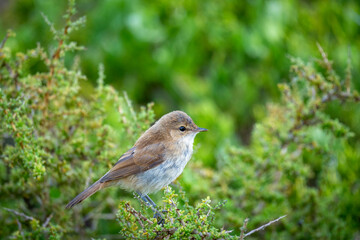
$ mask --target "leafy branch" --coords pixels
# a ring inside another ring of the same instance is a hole
[[[216,211],[220,209],[226,202],[220,203],[213,207],[209,196],[194,207],[188,204],[180,205],[178,201],[187,201],[185,194],[181,189],[179,193],[181,197],[177,194],[168,186],[164,192],[164,196],[163,200],[164,206],[157,211],[164,213],[165,224],[158,224],[156,218],[147,217],[147,209],[142,205],[143,211],[138,211],[131,207],[129,202],[122,201],[118,208],[117,219],[120,225],[121,229],[119,233],[124,237],[128,238],[143,239],[178,239],[182,238],[193,239],[243,239],[248,236],[267,227],[285,217],[285,215],[245,234],[248,219],[245,219],[240,236],[232,235],[233,230],[226,230],[223,228],[217,228],[214,223]]]

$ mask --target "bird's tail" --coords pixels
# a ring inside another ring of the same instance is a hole
[[[71,208],[77,204],[81,202],[87,198],[92,195],[99,190],[105,187],[105,183],[101,183],[100,181],[97,181],[82,192],[78,195],[66,205],[66,209],[70,209]]]

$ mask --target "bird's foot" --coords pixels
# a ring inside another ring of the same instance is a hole
[[[153,217],[154,218],[158,219],[157,220],[157,223],[162,226],[164,225],[165,221],[165,220],[159,212],[156,212]]]

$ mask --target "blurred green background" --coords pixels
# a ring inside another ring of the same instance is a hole
[[[102,0],[77,0],[78,16],[86,16],[87,20],[86,26],[80,30],[71,34],[71,39],[84,46],[87,50],[76,53],[80,60],[80,67],[89,80],[81,82],[83,95],[90,95],[97,79],[99,63],[103,63],[105,68],[106,82],[121,92],[125,91],[137,107],[153,101],[157,118],[170,111],[177,109],[185,110],[198,125],[210,129],[208,133],[199,135],[196,140],[198,144],[195,160],[209,167],[216,167],[216,156],[229,142],[244,145],[249,145],[254,123],[262,120],[266,115],[266,103],[279,101],[280,95],[277,84],[289,80],[290,55],[308,60],[320,56],[316,44],[318,42],[336,63],[334,67],[340,75],[344,76],[349,54],[352,64],[352,74],[359,77],[360,55],[360,1],[309,1],[273,0],[265,1],[251,0],[247,1],[225,0],[194,1],[190,0],[178,1]],[[52,35],[41,14],[45,15],[59,28],[65,23],[62,17],[67,5],[67,1],[50,0],[1,0],[0,5],[0,38],[4,36],[7,29],[13,29],[17,34],[16,38],[9,39],[7,46],[14,52],[34,48],[38,42],[45,46],[55,49],[57,43],[52,40]],[[347,105],[332,104],[326,111],[331,116],[348,125],[356,137],[350,140],[355,146],[359,146],[360,124],[360,108],[353,104]],[[72,66],[77,59],[75,55],[66,57],[66,66]],[[41,67],[34,62],[30,68],[33,73],[37,72]],[[360,90],[360,81],[355,77],[353,83],[355,89]]]
[[[277,83],[287,81],[290,63],[288,56],[293,56],[309,59],[315,56],[319,56],[316,43],[320,44],[338,64],[334,67],[344,74],[349,49],[355,77],[359,75],[360,50],[360,6],[358,1],[294,1],[288,0],[266,1],[253,0],[249,1],[214,1],[161,1],[117,0],[91,1],[79,0],[77,4],[80,16],[85,15],[87,19],[86,27],[72,34],[72,38],[87,49],[80,53],[81,67],[88,79],[96,81],[99,62],[105,65],[106,82],[121,91],[126,91],[131,99],[139,106],[154,101],[157,117],[174,109],[182,109],[189,113],[200,126],[207,127],[212,131],[210,139],[212,148],[216,147],[228,138],[248,145],[254,121],[263,118],[266,102],[279,100],[279,93]],[[17,33],[17,39],[11,39],[10,47],[15,51],[36,47],[37,42],[50,45],[51,33],[41,14],[45,14],[58,27],[65,22],[61,17],[66,7],[67,1],[43,0],[7,0],[1,2],[0,32],[4,33],[9,27]],[[213,165],[215,160],[210,150],[199,148],[209,165]],[[354,119],[346,119],[353,122],[353,126],[359,134],[360,128]],[[360,89],[360,82],[355,80],[356,88]],[[68,56],[68,65],[72,64],[72,58]],[[84,82],[84,86],[95,82]]]

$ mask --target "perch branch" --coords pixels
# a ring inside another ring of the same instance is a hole
[[[244,237],[246,237],[256,232],[264,229],[274,223],[287,216],[288,215],[283,215],[285,216],[282,216],[276,219],[271,221],[266,224],[261,226],[261,227],[255,229],[245,234]]]
[[[34,218],[30,216],[26,215],[23,213],[21,213],[15,210],[7,208],[4,208],[5,210],[10,212],[18,216],[24,217],[26,220],[33,220]]]
[[[53,213],[51,213],[46,219],[42,226],[43,227],[45,228],[45,226],[46,228],[52,218],[53,217]]]

